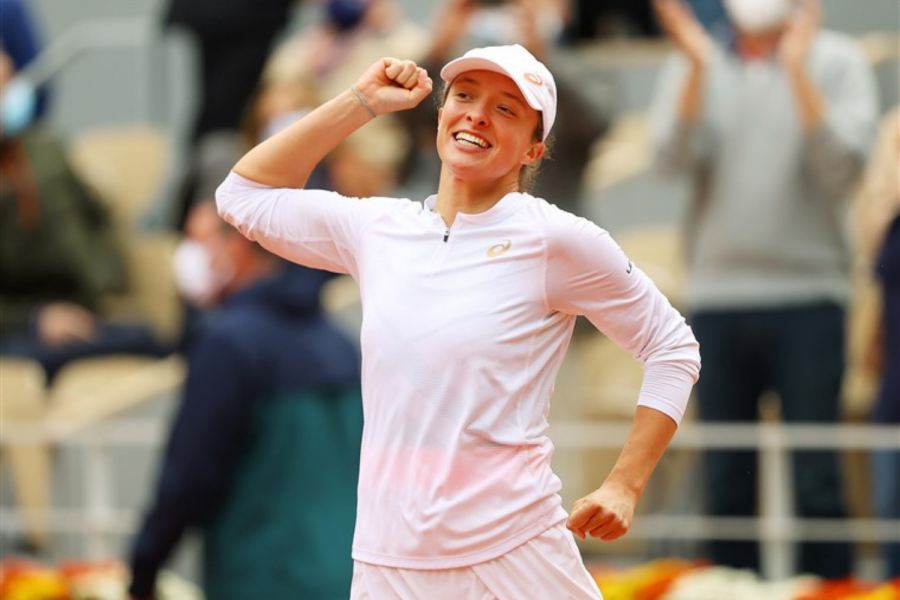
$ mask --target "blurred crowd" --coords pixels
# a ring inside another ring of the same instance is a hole
[[[28,77],[43,48],[28,0],[0,0],[0,356],[33,359],[44,368],[48,387],[62,368],[83,358],[126,354],[158,358],[178,351],[187,359],[188,376],[146,515],[131,552],[133,599],[151,598],[156,576],[185,532],[196,527],[204,536],[204,586],[210,598],[285,597],[347,598],[361,416],[357,346],[326,314],[321,296],[332,275],[282,263],[222,224],[211,203],[216,188],[240,155],[351,85],[366,67],[382,55],[412,59],[432,73],[470,47],[520,43],[555,72],[560,102],[551,161],[545,161],[533,195],[554,197],[563,210],[584,214],[588,163],[618,115],[565,63],[572,50],[600,39],[667,38],[674,50],[660,69],[648,119],[656,174],[688,181],[691,191],[684,227],[687,273],[685,312],[701,345],[703,370],[696,394],[697,419],[710,423],[757,422],[764,393],[777,392],[782,420],[792,423],[840,424],[853,265],[877,286],[881,300],[864,328],[864,363],[880,384],[868,417],[878,424],[900,425],[900,112],[880,106],[873,70],[852,37],[824,29],[818,0],[435,0],[430,27],[412,22],[394,0],[303,0],[317,8],[313,22],[288,35],[289,17],[301,0],[169,0],[164,25],[188,33],[197,54],[196,107],[188,133],[188,160],[173,173],[167,225],[179,240],[171,267],[185,310],[179,335],[162,336],[138,316],[114,314],[107,300],[129,288],[128,239],[105,198],[80,175],[50,117],[53,109],[52,86]],[[435,149],[436,104],[427,101],[409,113],[379,116],[331,154],[308,185],[352,197],[426,196],[440,166]],[[707,451],[702,466],[704,508],[710,516],[737,517],[755,515],[759,472],[755,451]],[[844,475],[836,451],[802,451],[793,454],[793,496],[796,513],[805,518],[846,519]],[[872,512],[883,519],[900,519],[900,449],[871,454]],[[799,570],[835,580],[853,573],[852,547],[844,542],[803,543],[798,550]],[[723,539],[710,542],[706,556],[720,565],[761,570],[756,543]],[[900,578],[900,532],[884,549],[885,575]]]

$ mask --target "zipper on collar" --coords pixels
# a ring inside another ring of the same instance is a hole
[[[444,234],[443,238],[443,242],[446,243],[448,241],[450,233],[450,227],[447,227]]]

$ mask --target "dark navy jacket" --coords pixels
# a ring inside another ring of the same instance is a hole
[[[188,353],[189,371],[183,401],[173,426],[161,470],[156,496],[134,547],[132,595],[149,597],[156,574],[186,529],[198,526],[204,537],[204,587],[209,600],[248,600],[255,598],[347,599],[352,573],[351,549],[362,424],[358,358],[354,345],[321,314],[318,294],[327,274],[291,265],[282,276],[253,285],[233,295],[201,328]]]

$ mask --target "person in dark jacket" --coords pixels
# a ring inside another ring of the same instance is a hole
[[[237,129],[247,103],[255,89],[273,41],[287,23],[290,10],[297,0],[223,0],[213,3],[202,0],[171,0],[163,21],[168,26],[182,29],[190,33],[196,43],[200,68],[200,88],[199,102],[192,137],[196,141],[207,133],[223,129],[230,130]]]
[[[198,98],[190,136],[192,145],[200,143],[204,137],[215,132],[239,130],[245,111],[258,84],[273,41],[287,24],[292,6],[301,0],[222,0],[215,2],[204,0],[170,0],[164,15],[164,25],[187,32],[194,43],[199,67]],[[186,217],[192,206],[200,166],[193,160],[182,182],[174,210],[175,226],[182,230]]]
[[[128,290],[127,264],[108,207],[79,176],[68,159],[62,140],[43,122],[17,121],[15,130],[9,130],[5,113],[3,127],[0,133],[0,355],[34,359],[43,366],[49,385],[64,366],[81,358],[114,354],[161,356],[168,352],[145,323],[113,321],[104,312],[104,300],[110,295]],[[16,73],[14,61],[0,49],[0,90],[0,94],[8,90]]]
[[[184,397],[171,430],[154,499],[133,548],[131,598],[152,598],[157,573],[184,533],[192,527],[200,531],[203,539],[203,587],[208,600],[245,600],[253,598],[314,598],[318,600],[347,600],[352,576],[351,543],[355,520],[357,479],[362,420],[358,357],[354,345],[323,315],[319,301],[321,286],[331,275],[282,262],[222,223],[215,234],[203,242],[208,268],[198,267],[197,279],[209,282],[206,297],[221,303],[218,309],[207,314],[188,350],[189,369]],[[218,221],[213,205],[201,204],[193,210]]]

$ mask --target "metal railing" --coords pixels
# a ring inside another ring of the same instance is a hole
[[[865,425],[791,425],[776,423],[754,424],[685,424],[680,428],[669,448],[702,450],[715,449],[723,450],[758,449],[760,453],[759,472],[762,495],[758,518],[721,518],[706,516],[684,516],[645,515],[638,518],[629,536],[651,539],[717,539],[760,540],[762,548],[763,575],[770,580],[783,580],[795,572],[792,544],[797,541],[900,541],[900,520],[849,519],[843,520],[801,519],[794,516],[789,488],[791,450],[900,449],[900,427]],[[580,449],[614,449],[623,447],[630,429],[628,424],[579,423],[567,422],[551,426],[551,436],[557,448]]]
[[[761,453],[760,474],[763,497],[759,516],[754,518],[718,518],[699,515],[641,515],[628,535],[633,538],[698,540],[713,539],[760,540],[763,550],[763,575],[772,580],[784,579],[794,573],[791,544],[799,540],[900,541],[900,520],[848,519],[844,520],[800,519],[793,516],[790,495],[783,482],[788,481],[791,450],[864,449],[900,449],[900,427],[863,425],[793,425],[764,423],[752,425],[714,424],[684,424],[671,443],[672,449],[758,449]],[[114,479],[109,452],[114,447],[158,447],[164,439],[165,425],[155,419],[131,419],[103,423],[73,435],[63,423],[5,424],[0,439],[1,444],[57,443],[84,448],[86,455],[84,466],[84,509],[51,509],[45,515],[50,531],[85,534],[89,558],[109,557],[112,535],[126,535],[134,532],[139,523],[136,511],[115,508]],[[562,421],[551,426],[550,435],[558,449],[577,450],[622,448],[631,425]],[[21,513],[4,507],[0,512],[4,529],[17,530],[22,528]]]

